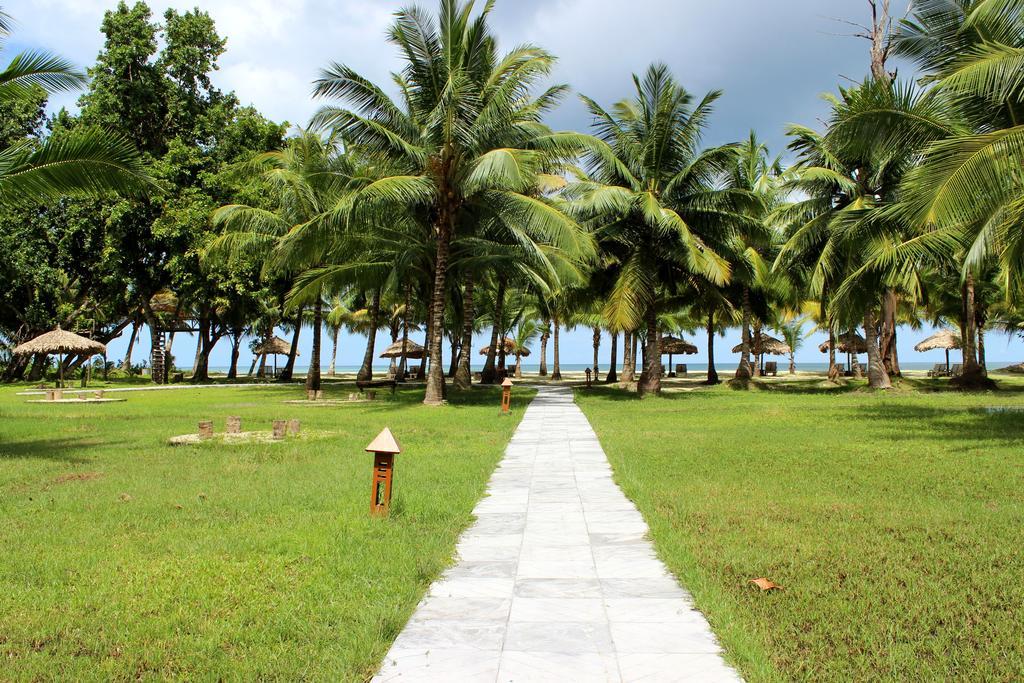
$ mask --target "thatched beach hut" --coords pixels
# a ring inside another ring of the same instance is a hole
[[[949,373],[950,369],[950,357],[949,353],[951,349],[961,350],[961,339],[959,334],[950,330],[941,330],[917,344],[913,349],[917,352],[924,352],[941,349],[945,351],[946,372]]]
[[[291,345],[279,337],[275,336],[257,348],[255,352],[257,355],[264,356],[270,355],[274,356],[274,372],[276,377],[277,371],[277,356],[282,355],[286,356],[290,355],[291,349]],[[296,358],[300,355],[297,348],[295,352]]]
[[[35,338],[16,347],[13,351],[14,355],[59,354],[58,373],[59,387],[64,388],[63,374],[64,356],[68,354],[84,354],[93,355],[106,353],[106,348],[104,344],[65,330],[58,325],[56,329]]]

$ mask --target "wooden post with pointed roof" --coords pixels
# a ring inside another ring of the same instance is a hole
[[[510,412],[511,390],[513,383],[511,379],[506,377],[502,384],[502,413],[507,414]]]
[[[374,459],[370,513],[373,516],[388,516],[392,491],[394,455],[401,453],[401,447],[389,429],[385,427],[379,435],[367,446],[365,450],[374,454]]]

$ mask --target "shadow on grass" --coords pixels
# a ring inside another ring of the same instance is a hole
[[[950,442],[963,440],[965,448],[974,448],[984,443],[1024,442],[1024,416],[1019,412],[988,412],[985,407],[967,408],[961,406],[939,407],[888,403],[884,405],[864,405],[856,408],[852,419],[865,419],[872,427],[895,426],[899,429],[884,430],[884,439],[902,441],[927,439]]]
[[[78,440],[67,438],[54,438],[50,439],[37,439],[7,442],[0,445],[0,461],[19,459],[42,459],[73,464],[82,464],[91,462],[91,458],[81,457],[81,452],[92,448],[116,446],[121,442]]]

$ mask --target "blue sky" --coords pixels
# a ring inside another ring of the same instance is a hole
[[[538,44],[560,57],[553,79],[606,105],[628,94],[631,75],[654,61],[665,61],[685,87],[699,95],[716,88],[724,91],[706,141],[711,144],[740,140],[753,128],[776,152],[784,152],[786,124],[797,123],[818,127],[827,110],[819,96],[845,82],[862,79],[869,68],[868,42],[850,36],[858,30],[843,21],[866,23],[869,17],[867,0],[551,0],[498,0],[494,21],[505,48],[527,41]],[[229,45],[215,80],[220,88],[235,91],[243,103],[252,103],[271,118],[303,124],[319,105],[308,96],[318,69],[335,60],[346,63],[377,82],[386,84],[388,73],[400,66],[394,51],[383,38],[394,10],[408,3],[383,0],[217,0],[170,2],[154,0],[150,5],[158,17],[168,5],[185,10],[197,5],[210,13]],[[85,66],[92,63],[103,42],[98,29],[104,11],[117,5],[111,0],[7,0],[3,7],[18,22],[6,54],[43,45]],[[574,94],[549,119],[554,128],[585,130],[590,122]],[[590,363],[590,332],[568,332],[563,343],[563,362]],[[1024,360],[1024,343],[994,333],[987,342],[992,361]],[[911,346],[930,332],[904,331],[899,345],[902,360],[940,362],[942,353],[914,354]],[[359,363],[364,341],[351,338],[342,340],[340,360],[344,366]],[[721,363],[734,362],[728,350],[739,341],[735,331],[715,346]],[[815,335],[798,355],[798,361],[821,362]],[[184,337],[175,342],[179,358],[192,357],[194,341]],[[214,366],[227,363],[227,344],[215,351]],[[74,94],[55,99],[54,106],[74,106]],[[111,345],[111,357],[123,355],[124,339]],[[695,340],[703,352],[689,361],[705,361],[703,335]],[[913,77],[910,66],[895,63],[902,76]],[[894,11],[903,14],[906,0],[893,0]],[[301,350],[308,359],[308,331]]]

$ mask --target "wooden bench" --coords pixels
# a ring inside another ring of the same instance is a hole
[[[688,376],[688,364],[676,364],[676,375],[682,377]]]
[[[392,394],[395,393],[397,386],[397,381],[394,379],[389,379],[385,380],[357,380],[356,385],[359,391],[363,392],[369,389],[390,388]]]
[[[776,376],[778,375],[778,369],[776,361],[769,361],[765,363],[764,370],[764,375],[767,376],[769,375]]]
[[[942,363],[937,363],[928,373],[928,377],[945,377],[947,374],[946,364]]]

